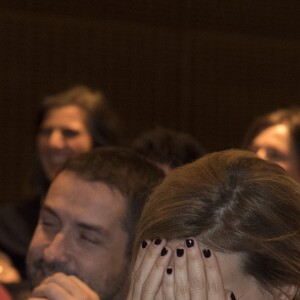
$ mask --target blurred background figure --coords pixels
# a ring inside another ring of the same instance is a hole
[[[37,159],[36,173],[33,179],[38,190],[38,193],[44,193],[49,184],[68,158],[80,153],[88,151],[94,147],[114,145],[118,144],[118,136],[117,132],[118,120],[101,91],[94,91],[87,87],[83,86],[77,86],[62,93],[46,98],[39,110],[36,127]]]
[[[184,164],[192,162],[206,154],[206,151],[202,145],[192,136],[186,133],[174,131],[163,127],[159,127],[145,132],[133,141],[133,148],[139,153],[147,157],[151,160],[167,174],[173,169]]]
[[[99,91],[95,91],[85,86],[75,86],[64,92],[48,97],[42,102],[37,116],[36,131],[36,159],[32,174],[25,192],[26,196],[17,204],[9,204],[0,208],[0,250],[7,254],[11,259],[22,277],[26,278],[25,265],[25,257],[27,249],[37,223],[41,202],[47,190],[50,183],[69,157],[73,157],[82,152],[86,152],[95,147],[100,146],[114,145],[118,144],[118,119],[103,94]]]
[[[243,143],[243,147],[252,151],[262,158],[267,160],[274,161],[287,170],[292,177],[300,183],[300,110],[299,106],[294,108],[277,110],[257,118],[252,124],[245,136]]]

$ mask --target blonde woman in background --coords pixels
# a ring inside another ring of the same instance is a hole
[[[268,160],[276,162],[289,172],[292,177],[300,183],[300,109],[295,107],[295,108],[277,110],[259,117],[253,121],[246,134],[243,143],[243,147],[255,153],[262,158]]]

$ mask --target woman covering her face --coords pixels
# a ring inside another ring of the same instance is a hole
[[[258,158],[255,154],[240,150],[229,150],[210,154],[192,163],[172,171],[154,191],[144,209],[137,232],[134,256],[136,260],[132,273],[132,282],[127,300],[148,299],[162,299],[223,300],[227,299],[256,300],[270,299],[279,300],[300,300],[300,186],[277,164]]]

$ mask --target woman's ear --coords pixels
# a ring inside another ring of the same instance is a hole
[[[276,299],[281,300],[290,300],[294,299],[295,295],[296,295],[297,291],[299,288],[299,286],[295,285],[285,285],[278,288],[275,290],[276,298]]]

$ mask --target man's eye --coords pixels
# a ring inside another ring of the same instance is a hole
[[[42,227],[46,230],[54,230],[59,227],[54,223],[52,222],[42,221],[41,223]]]
[[[267,155],[268,155],[268,159],[272,161],[283,161],[287,160],[287,156],[285,154],[273,149],[269,149]]]
[[[55,232],[59,230],[60,229],[60,225],[56,221],[45,219],[41,219],[40,222],[39,222],[45,232]]]
[[[45,221],[42,221],[41,224],[46,227],[53,227],[54,225],[54,223]]]
[[[86,234],[80,234],[80,238],[85,241],[96,245],[101,243],[100,239],[99,238],[92,235]]]
[[[66,137],[70,138],[75,137],[79,135],[79,131],[70,129],[63,129],[62,132],[63,136]]]

